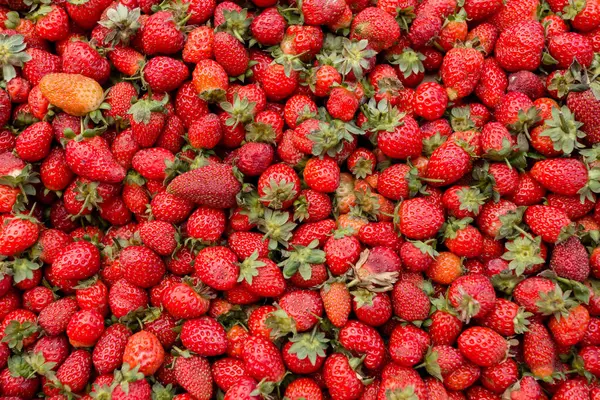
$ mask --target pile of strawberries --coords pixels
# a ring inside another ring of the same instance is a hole
[[[71,0],[0,0],[0,400],[50,399],[55,400],[600,400],[600,169],[600,0]]]

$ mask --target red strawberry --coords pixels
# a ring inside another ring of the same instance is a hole
[[[151,15],[146,21],[141,31],[141,35],[140,39],[145,53],[149,55],[162,54],[173,54],[184,48],[184,36],[175,20],[174,15],[166,11],[160,11]]]
[[[123,362],[128,364],[133,368],[139,365],[139,371],[147,376],[155,373],[162,363],[164,359],[164,349],[156,336],[150,332],[142,330],[129,337],[123,355]]]
[[[174,364],[175,377],[178,384],[196,399],[201,400],[211,400],[213,391],[213,379],[211,373],[210,364],[205,358],[197,356],[189,357],[177,357]]]
[[[446,55],[440,69],[440,74],[447,92],[448,98],[452,101],[465,97],[473,92],[480,78],[484,60],[482,54],[478,51],[472,48],[464,47],[457,47],[450,50]],[[468,64],[468,69],[463,67]]]
[[[65,279],[82,280],[89,278],[98,272],[100,268],[100,254],[95,245],[85,241],[80,241],[69,244],[56,257],[52,265],[53,272],[57,276]]]
[[[187,200],[212,207],[219,208],[228,208],[235,204],[235,197],[240,189],[240,184],[234,176],[230,165],[213,163],[203,167],[190,171],[174,179],[167,188],[168,192]]]
[[[451,304],[460,314],[460,319],[467,322],[474,317],[479,318],[484,317],[493,310],[496,299],[494,289],[490,281],[486,276],[478,274],[469,274],[457,278],[450,286],[448,293],[448,299]]]
[[[203,357],[223,355],[227,349],[227,340],[226,333],[222,326],[214,319],[207,316],[201,318],[188,320],[181,326],[181,336],[182,344],[188,349]]]
[[[119,259],[121,266],[124,272],[124,277],[132,284],[144,288],[149,288],[159,283],[165,272],[165,266],[162,260],[158,255],[148,248],[144,246],[131,246],[122,250]]]
[[[14,256],[30,248],[38,240],[39,230],[38,221],[32,217],[20,214],[12,217],[6,214],[0,217],[0,255],[10,256]]]
[[[101,374],[106,374],[111,373],[121,365],[123,356],[128,339],[131,334],[128,328],[121,324],[114,324],[107,328],[100,337],[97,342],[92,354],[92,359],[95,369]]]
[[[334,398],[359,398],[364,390],[364,385],[360,379],[354,369],[358,364],[358,359],[351,359],[350,361],[346,355],[339,353],[335,353],[326,360],[323,371],[325,384]]]
[[[275,345],[268,340],[264,338],[256,336],[250,336],[244,345],[242,356],[246,369],[253,378],[260,380],[265,379],[276,382],[282,378],[285,372],[285,368],[279,352]]]

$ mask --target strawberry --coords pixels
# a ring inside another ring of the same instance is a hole
[[[394,286],[392,297],[392,302],[395,315],[407,321],[416,321],[426,319],[429,313],[431,305],[427,294],[415,284],[407,280],[399,280]]]
[[[180,87],[183,82],[188,78],[189,72],[186,65],[182,62],[171,57],[157,56],[148,61],[144,67],[143,72],[143,78],[148,84],[150,89],[155,92],[168,92]]]
[[[553,318],[549,321],[548,326],[557,345],[564,346],[572,346],[580,342],[584,335],[590,320],[589,313],[585,307],[579,305],[567,311],[569,313],[560,317],[560,319]]]
[[[166,11],[160,11],[151,15],[147,20],[141,30],[141,35],[140,39],[145,54],[151,55],[160,54],[173,54],[183,49],[184,45],[184,36],[175,20],[174,15]]]
[[[431,238],[437,233],[442,226],[444,221],[442,210],[431,203],[424,197],[420,197],[402,201],[399,211],[399,222],[398,226],[400,230],[407,238],[419,240]]]
[[[494,309],[483,318],[482,325],[492,329],[506,337],[525,332],[529,323],[528,318],[532,314],[527,312],[516,303],[501,298],[497,298]]]
[[[181,332],[181,336],[182,344],[190,350],[201,356],[217,356],[225,353],[227,349],[227,342],[226,333],[222,326],[214,319],[206,316],[200,318],[188,320],[182,325]]]
[[[322,393],[321,389],[317,383],[313,379],[309,378],[299,378],[294,381],[287,387],[285,392],[285,396],[291,400],[299,400],[303,399],[310,400],[317,400],[322,398]]]
[[[70,74],[79,74],[93,79],[102,84],[107,80],[110,74],[110,65],[107,59],[103,57],[93,48],[87,43],[80,41],[76,41],[67,44],[62,55],[62,72]]]
[[[64,279],[83,280],[89,278],[98,272],[100,268],[100,253],[95,245],[85,241],[78,241],[70,244],[57,254],[52,265],[53,273]]]
[[[245,378],[249,378],[246,372],[242,361],[234,358],[227,357],[222,359],[221,359],[214,362],[211,367],[213,379],[218,387],[225,392],[238,382]]]
[[[577,237],[571,237],[565,241],[557,244],[554,249],[551,256],[550,265],[553,271],[560,277],[574,280],[582,282],[588,277],[590,271],[590,267],[588,258],[588,254],[585,248]]]
[[[508,345],[504,338],[490,328],[480,327],[472,327],[462,332],[458,339],[458,345],[459,349],[464,356],[472,362],[477,365],[485,367],[490,367],[499,363],[503,360],[508,350]]]
[[[323,249],[325,252],[325,261],[330,271],[335,275],[342,275],[347,272],[349,268],[359,260],[361,249],[360,241],[353,236],[347,236],[343,230],[338,233],[336,233],[327,240]]]
[[[237,283],[238,277],[240,273],[240,268],[237,264],[238,259],[232,251],[225,247],[216,246],[214,247],[208,247],[200,251],[196,257],[194,265],[196,275],[205,283],[212,288],[219,290],[228,290],[234,287]]]
[[[501,33],[496,46],[496,59],[501,66],[506,70],[510,72],[524,70],[533,71],[539,67],[541,60],[542,52],[544,45],[544,31],[542,26],[538,21],[526,20],[511,25]],[[527,41],[519,41],[517,38],[527,37]],[[523,52],[527,52],[527,57],[522,57]]]
[[[581,129],[587,134],[587,140],[594,144],[600,141],[600,131],[597,127],[597,110],[600,109],[600,100],[593,94],[591,90],[585,90],[580,92],[570,92],[567,96],[567,105],[573,112],[576,119],[584,124]]]
[[[256,336],[250,336],[244,345],[242,355],[245,367],[250,376],[259,380],[265,379],[276,382],[282,379],[285,372],[285,368],[279,352],[275,345],[268,340],[264,338]]]
[[[51,104],[60,108],[69,114],[76,116],[82,116],[95,110],[98,109],[104,98],[103,88],[94,80],[79,74],[55,73],[50,73],[41,78],[39,87],[43,94]]]
[[[90,347],[94,345],[102,334],[104,330],[104,320],[102,316],[98,311],[92,310],[82,310],[74,314],[67,328],[67,335],[71,344],[75,347]]]
[[[523,342],[523,349],[524,361],[535,377],[543,379],[551,376],[555,369],[556,346],[545,326],[539,322],[534,322],[530,324],[529,329],[524,335]]]
[[[550,54],[557,62],[557,67],[561,69],[567,69],[575,60],[584,67],[587,67],[591,64],[593,56],[593,50],[590,41],[583,35],[573,32],[567,32],[555,35],[554,35],[549,39],[548,48]]]
[[[268,168],[260,175],[257,187],[261,202],[266,206],[276,209],[285,209],[292,205],[300,193],[300,180],[294,170],[287,165],[282,163],[273,165]]]
[[[303,374],[307,374],[316,372],[321,369],[326,358],[326,351],[329,341],[323,333],[316,333],[315,335],[308,333],[303,334],[297,334],[291,337],[289,342],[285,344],[282,350],[282,354],[283,360],[287,368],[294,373]]]
[[[225,97],[225,92],[229,86],[228,76],[226,71],[220,64],[213,60],[207,59],[197,63],[192,76],[192,82],[197,92],[203,100],[210,102],[216,102],[221,100]]]
[[[501,32],[512,26],[517,25],[524,21],[537,20],[536,12],[539,5],[538,0],[516,0],[504,5],[500,11],[491,18],[491,23],[497,27]]]
[[[273,101],[280,101],[288,97],[295,92],[299,84],[299,79],[298,72],[293,70],[288,74],[286,74],[284,66],[277,63],[273,63],[266,66],[265,70],[261,72],[257,80],[262,85],[268,100]]]
[[[445,86],[448,97],[451,101],[465,97],[474,91],[481,75],[483,63],[483,55],[476,50],[468,47],[461,48],[457,47],[450,50],[445,57],[440,70],[440,74]],[[467,70],[460,67],[466,63],[470,66]]]
[[[336,162],[330,158],[325,158],[321,159],[315,158],[311,158],[306,163],[304,171],[304,178],[308,186],[312,189],[322,193],[327,193],[334,192],[338,186],[339,182],[339,168]]]
[[[473,317],[480,318],[484,317],[493,310],[496,300],[496,296],[492,285],[490,281],[486,276],[478,274],[469,274],[457,278],[450,286],[448,293],[448,300],[453,307],[459,312],[460,319],[467,322]]]
[[[97,136],[81,141],[71,140],[67,143],[66,150],[66,161],[70,169],[77,174],[92,180],[114,183],[122,181],[125,176],[125,169],[117,163],[111,152],[107,143],[102,137]]]
[[[340,343],[348,350],[352,352],[362,353],[366,354],[364,364],[367,368],[374,369],[378,368],[383,362],[385,352],[383,342],[377,331],[373,328],[356,321],[350,321],[340,330],[339,337]]]
[[[250,257],[245,259],[240,265],[240,271],[238,280],[243,288],[258,296],[265,297],[276,297],[282,294],[285,290],[286,285],[283,275],[280,270],[274,262],[267,258],[258,258],[258,253],[254,252]]]
[[[182,356],[175,359],[174,368],[176,382],[195,398],[199,400],[208,400],[212,398],[213,388],[213,380],[209,363],[205,358],[197,356],[192,356],[187,358]]]
[[[164,349],[156,336],[149,332],[142,330],[129,337],[123,355],[123,362],[128,364],[133,368],[139,365],[139,371],[145,375],[153,375],[162,363],[164,359]]]
[[[256,17],[255,17],[251,23],[250,28],[253,38],[262,45],[267,46],[271,46],[279,44],[282,40],[285,34],[286,22],[282,15],[278,11],[276,8],[272,7],[264,10]],[[327,15],[325,18],[329,18]]]
[[[528,208],[525,213],[525,221],[529,226],[534,234],[541,236],[543,241],[550,243],[556,243],[559,239],[569,228],[571,221],[565,213],[559,209],[551,206],[535,205]]]
[[[185,62],[196,63],[202,60],[211,58],[213,54],[214,32],[210,27],[204,26],[200,26],[190,31],[182,53],[182,58]],[[264,15],[264,11],[263,13],[260,15]]]
[[[350,37],[356,40],[361,40],[366,39],[371,47],[376,51],[384,50],[392,46],[400,38],[400,30],[398,24],[394,21],[392,16],[377,7],[368,7],[357,14],[352,23]]]
[[[296,325],[296,330],[299,332],[307,331],[314,327],[320,317],[323,313],[323,304],[319,294],[309,290],[298,290],[300,291],[289,292],[285,294],[280,298],[279,303],[280,306],[287,316],[293,319]]]
[[[388,364],[382,374],[382,379],[377,397],[378,400],[382,400],[390,396],[404,397],[409,396],[415,396],[419,398],[426,396],[426,389],[425,384],[422,379],[415,370],[398,366],[393,364]]]
[[[61,366],[57,369],[55,380],[56,378],[58,388],[67,387],[67,385],[72,393],[78,393],[83,391],[90,377],[92,365],[91,357],[90,353],[84,350],[74,350]],[[49,389],[47,384],[44,388],[44,393],[48,395],[47,391],[54,392],[58,390]]]
[[[217,32],[214,36],[213,51],[215,59],[229,76],[237,76],[242,75],[247,71],[249,60],[249,56],[247,51],[244,47],[242,43],[229,33],[225,32]]]
[[[467,150],[452,141],[448,141],[436,149],[431,156],[427,168],[427,179],[431,179],[430,185],[435,186],[444,186],[455,182],[461,178],[471,170],[471,158]]]
[[[430,344],[430,338],[428,334],[422,330],[411,325],[404,326],[399,325],[394,328],[390,337],[390,355],[396,364],[405,367],[412,367],[420,363],[424,357]]]
[[[418,86],[415,94],[414,105],[415,114],[431,121],[435,120],[441,117],[446,109],[448,101],[448,97],[443,87],[435,82],[427,82]]]
[[[565,159],[557,159],[543,160],[538,162],[531,168],[531,175],[547,189],[561,195],[573,196],[579,193],[584,193],[584,189],[588,181],[588,174],[584,164],[579,161],[574,159],[567,158]]]
[[[98,372],[102,374],[110,373],[116,369],[121,365],[123,356],[128,339],[131,334],[128,328],[121,324],[114,324],[106,329],[99,338],[93,351],[92,356],[93,365]]]
[[[235,196],[240,189],[240,185],[233,175],[231,167],[227,165],[214,163],[195,170],[190,171],[174,179],[167,188],[167,192],[171,193],[183,199],[217,208],[228,208],[235,204]]]
[[[333,398],[360,398],[364,388],[364,384],[358,376],[354,369],[359,363],[359,359],[350,359],[345,355],[341,353],[335,353],[327,358],[323,371],[325,384]]]
[[[250,142],[243,145],[238,150],[235,155],[235,165],[245,176],[260,176],[272,163],[274,155],[274,150],[269,144],[263,143]]]
[[[38,221],[32,217],[20,214],[13,217],[5,214],[1,217],[0,232],[0,255],[10,256],[14,256],[30,248],[38,240],[39,230]]]
[[[124,316],[133,311],[139,308],[147,306],[148,302],[148,298],[147,294],[144,290],[133,285],[124,279],[120,279],[110,288],[109,295],[109,304],[111,312],[119,318]]]
[[[119,258],[121,266],[124,272],[124,277],[133,285],[144,288],[149,288],[159,283],[165,272],[165,265],[158,255],[148,248],[144,246],[131,246],[122,250]]]
[[[340,328],[346,325],[351,309],[350,298],[350,294],[346,285],[342,282],[333,281],[335,282],[327,283],[322,287],[320,292],[326,315],[334,326]]]
[[[129,121],[131,125],[132,133],[134,139],[140,147],[150,147],[155,143],[164,127],[166,121],[165,106],[168,101],[168,95],[165,95],[162,100],[157,100],[153,98],[144,98],[139,100],[129,108],[127,113]]]

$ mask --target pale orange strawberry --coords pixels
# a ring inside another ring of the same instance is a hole
[[[48,100],[53,105],[60,108],[67,113],[74,116],[83,116],[97,109],[104,99],[104,93],[103,89],[97,81],[79,74],[55,73],[44,75],[40,82],[39,86],[42,93]]]

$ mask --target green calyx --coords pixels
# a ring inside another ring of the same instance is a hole
[[[27,279],[33,279],[33,271],[37,270],[41,268],[41,264],[30,260],[25,258],[16,258],[10,261],[0,261],[0,277],[4,275],[9,275],[13,276],[14,283],[19,283]]]
[[[270,334],[273,339],[280,338],[286,336],[291,333],[296,334],[296,324],[294,319],[285,312],[285,310],[278,308],[277,310],[270,313],[267,317],[265,321],[265,325],[271,330]]]
[[[110,44],[113,46],[120,44],[127,45],[132,37],[133,37],[140,27],[139,19],[141,12],[140,8],[135,8],[130,10],[125,6],[120,3],[114,8],[109,8],[107,12],[107,19],[98,23],[109,30],[105,38],[105,42]]]
[[[361,79],[364,75],[364,71],[368,68],[370,64],[369,60],[377,54],[373,49],[369,48],[369,42],[366,40],[354,41],[344,37],[342,40],[342,51],[341,49],[342,62],[338,65],[336,67],[340,73],[345,76],[352,72],[357,79]]]
[[[463,188],[456,193],[460,203],[459,209],[470,212],[476,215],[479,213],[480,208],[484,205],[487,200],[487,196],[484,195],[478,188],[474,187],[469,187]]]
[[[326,154],[334,158],[344,147],[344,142],[352,142],[354,139],[353,135],[361,135],[365,132],[352,123],[345,123],[339,120],[334,120],[330,123],[326,122],[319,122],[319,128],[306,136],[313,142],[312,151],[313,155],[318,156],[323,156]]]
[[[457,235],[459,231],[464,229],[468,226],[473,222],[472,218],[457,219],[451,216],[446,223],[443,229],[445,239],[454,239]]]
[[[293,230],[297,224],[290,222],[289,213],[287,212],[276,211],[269,209],[265,209],[263,220],[260,221],[258,226],[259,230],[265,234],[265,238],[269,238],[269,250],[276,250],[280,243],[285,249],[288,245],[288,241],[291,239]]]
[[[149,124],[153,112],[159,112],[163,113],[166,112],[165,107],[169,100],[168,94],[165,94],[162,99],[159,101],[151,99],[151,98],[139,100],[133,104],[130,108],[127,113],[132,115],[134,121],[138,123]]]
[[[518,207],[517,209],[509,211],[503,215],[499,216],[499,219],[502,224],[496,235],[496,239],[513,239],[521,235],[529,236],[529,234],[524,230],[525,226],[522,222],[524,213],[527,207]]]
[[[452,109],[450,117],[450,122],[452,127],[454,131],[465,131],[472,130],[476,128],[475,124],[471,118],[470,106],[464,106],[462,107],[456,107]]]
[[[248,17],[248,9],[242,9],[241,11],[233,10],[223,10],[223,15],[225,22],[216,27],[214,31],[221,32],[228,32],[238,40],[243,43],[250,38],[250,34],[249,29],[252,19]]]
[[[565,154],[571,154],[575,148],[582,148],[585,146],[579,142],[579,139],[585,138],[586,134],[578,128],[583,127],[583,123],[576,121],[573,114],[568,107],[564,106],[559,109],[552,107],[552,119],[545,122],[546,128],[541,134],[541,136],[549,137],[552,141],[554,150],[559,151]]]
[[[505,246],[507,250],[502,256],[503,259],[509,261],[509,268],[514,271],[517,276],[521,276],[528,269],[545,262],[545,260],[540,256],[541,252],[541,239],[539,236],[532,240],[531,237],[523,235],[515,238],[515,239],[506,243]]]
[[[15,67],[23,67],[25,63],[31,60],[31,56],[25,51],[26,47],[23,35],[14,35],[0,34],[0,64],[2,67],[3,81],[8,82],[13,79],[16,75]]]
[[[376,294],[364,288],[359,288],[352,291],[353,299],[356,305],[357,309],[359,309],[365,306],[373,306],[373,300]]]
[[[274,144],[276,137],[276,133],[273,127],[267,123],[254,121],[255,122],[248,123],[245,127],[246,132],[245,139],[248,142],[258,142]]]
[[[271,178],[268,185],[263,189],[264,195],[259,199],[268,204],[268,208],[281,209],[284,203],[295,198],[297,194],[294,183],[283,179],[277,182],[275,179]]]
[[[397,108],[393,106],[385,99],[378,102],[373,98],[371,98],[368,103],[362,105],[361,109],[367,119],[361,128],[367,131],[375,132],[382,131],[392,131],[397,127],[403,124],[402,120],[405,114],[400,112]]]
[[[23,341],[38,332],[39,328],[37,324],[29,321],[25,321],[22,323],[16,320],[12,320],[6,327],[4,331],[4,335],[1,341],[8,344],[9,348],[13,349],[14,351],[21,352],[23,349]]]
[[[289,354],[295,354],[298,359],[301,360],[308,359],[313,366],[316,365],[317,357],[326,358],[326,351],[329,341],[325,336],[325,332],[320,332],[315,329],[310,333],[297,334],[290,338],[292,345],[289,349]]]
[[[423,62],[426,58],[421,52],[417,52],[410,48],[405,48],[402,53],[393,55],[389,60],[391,64],[398,65],[399,70],[403,73],[404,78],[409,78],[411,75],[416,74],[425,73]]]
[[[240,123],[244,125],[252,120],[255,112],[255,102],[250,102],[247,97],[240,99],[236,92],[233,97],[233,103],[225,102],[220,103],[221,108],[230,115],[226,121],[226,125],[234,128],[238,126]]]
[[[126,394],[130,393],[129,392],[129,384],[135,382],[139,380],[144,379],[144,375],[139,371],[139,365],[137,365],[132,369],[128,363],[124,363],[120,370],[116,370],[114,374],[114,380],[117,384],[121,386],[121,390]]]
[[[238,278],[238,282],[246,281],[248,284],[252,284],[253,278],[259,274],[258,269],[266,265],[263,261],[258,261],[258,251],[254,251],[250,257],[246,258],[243,262],[239,264],[240,268],[240,273]]]
[[[318,249],[319,242],[315,239],[307,246],[296,245],[292,246],[290,250],[282,250],[282,255],[285,259],[278,265],[283,267],[283,273],[285,278],[288,279],[298,271],[304,280],[309,280],[312,275],[312,265],[317,264],[325,263],[325,251]]]

